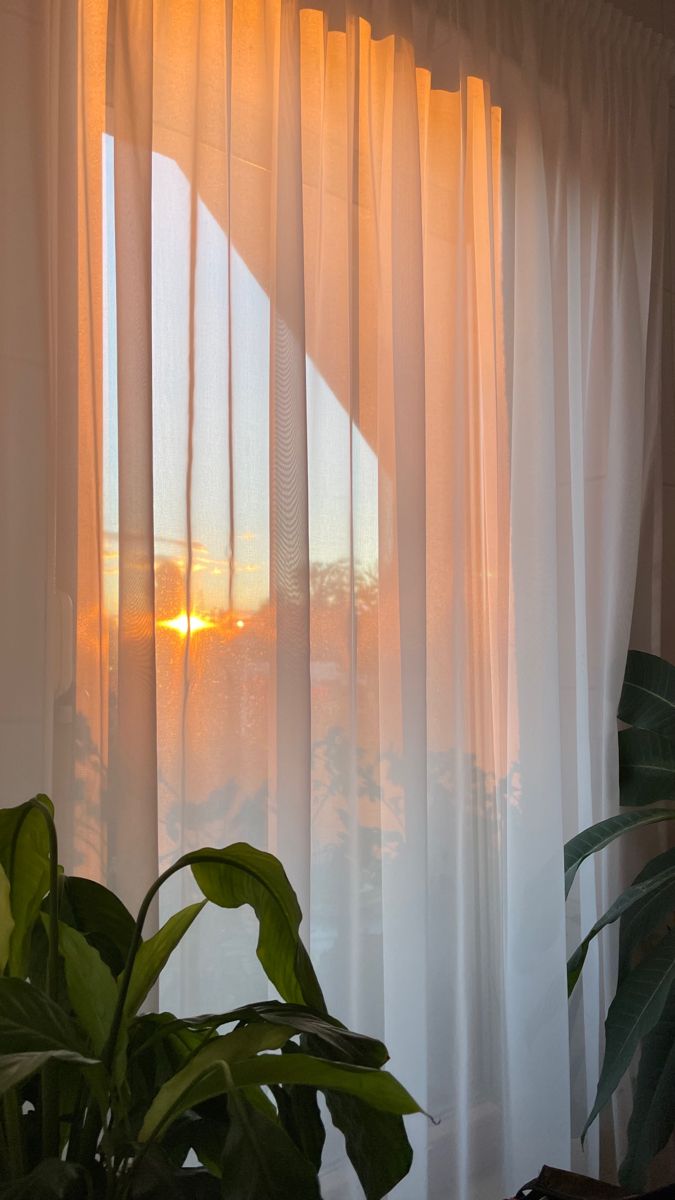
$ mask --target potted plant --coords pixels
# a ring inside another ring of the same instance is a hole
[[[302,913],[279,860],[242,842],[222,849],[206,848],[183,856],[150,887],[135,920],[115,894],[95,881],[63,874],[58,865],[57,837],[50,800],[42,794],[17,807],[0,810],[0,1196],[4,1200],[171,1200],[216,1200],[312,1200],[321,1196],[318,1176],[325,1133],[317,1095],[323,1093],[332,1121],[345,1136],[346,1148],[368,1200],[382,1198],[409,1171],[412,1155],[401,1115],[421,1111],[412,1097],[383,1067],[389,1056],[382,1042],[351,1032],[328,1014],[319,983],[298,931]],[[281,999],[251,1004],[233,1011],[183,1018],[139,1011],[174,949],[207,902],[226,908],[252,905],[259,924],[257,956]],[[163,882],[180,870],[190,870],[203,898],[174,915],[151,937],[142,938],[147,913]],[[199,1166],[185,1166],[190,1150]]]
[[[605,1051],[595,1102],[584,1128],[584,1134],[614,1091],[639,1049],[640,1057],[633,1095],[633,1108],[627,1132],[627,1152],[619,1172],[620,1183],[633,1194],[646,1186],[649,1164],[670,1138],[675,1128],[675,846],[648,860],[631,884],[592,927],[568,961],[568,988],[570,995],[580,976],[591,940],[605,927],[619,920],[619,953],[617,987],[605,1023]],[[629,727],[618,732],[621,812],[582,831],[565,846],[566,895],[582,862],[622,835],[649,824],[675,821],[675,752],[675,667],[655,655],[632,651],[628,657],[618,716]]]

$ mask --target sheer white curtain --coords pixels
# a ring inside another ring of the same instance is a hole
[[[550,1161],[562,1166],[594,1093],[612,962],[593,958],[572,1021],[572,1123],[562,870],[563,839],[616,806],[615,717],[633,606],[640,526],[656,438],[665,139],[670,58],[657,39],[600,4],[542,0],[301,6],[294,0],[81,0],[42,12],[51,100],[43,180],[61,221],[52,223],[44,263],[52,405],[47,470],[35,484],[53,516],[45,576],[51,661],[64,661],[46,707],[39,788],[53,788],[69,867],[109,880],[134,905],[159,867],[190,847],[245,839],[280,854],[302,902],[307,940],[332,1012],[355,1028],[386,1038],[394,1071],[441,1123],[410,1122],[414,1168],[395,1193],[403,1200],[494,1200]],[[246,914],[203,914],[171,966],[158,1001],[176,1012],[218,1010],[264,992]],[[571,935],[590,925],[612,890],[611,872],[584,875],[570,909]],[[327,1153],[325,1196],[358,1195],[336,1143]],[[165,911],[188,901],[189,882],[162,896]],[[583,1160],[590,1174],[601,1163],[596,1129]],[[7,645],[10,667],[21,671],[21,641]],[[601,1165],[612,1169],[611,1120]],[[18,564],[27,548],[6,536]]]

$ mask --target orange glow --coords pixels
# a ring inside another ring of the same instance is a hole
[[[237,628],[239,629],[243,629],[245,627],[245,623],[243,619],[238,619],[235,623]]]
[[[213,628],[214,622],[205,619],[192,612],[188,617],[187,612],[183,611],[176,617],[158,622],[159,627],[171,629],[177,632],[184,637],[209,628]]]

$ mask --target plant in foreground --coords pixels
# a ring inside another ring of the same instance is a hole
[[[344,1134],[347,1151],[369,1200],[382,1198],[409,1171],[412,1155],[401,1115],[421,1111],[407,1091],[382,1067],[389,1057],[382,1042],[351,1032],[328,1014],[320,986],[298,931],[302,913],[279,860],[244,843],[185,854],[147,892],[136,921],[112,891],[88,879],[65,876],[60,869],[52,805],[45,795],[0,813],[0,1199],[5,1200],[189,1200],[314,1200],[321,1196],[318,1178],[325,1133],[317,1097],[322,1092],[334,1124]],[[257,955],[282,1001],[261,1001],[232,1011],[186,1018],[139,1011],[170,956],[207,901],[228,909],[251,904],[259,924]],[[144,921],[160,887],[174,872],[189,868],[204,899],[175,914],[153,935],[143,940]],[[201,1166],[184,1166],[191,1150]]]
[[[570,995],[581,973],[590,942],[606,926],[619,920],[619,952],[617,990],[607,1015],[605,1052],[595,1101],[583,1134],[615,1091],[639,1047],[641,1051],[627,1136],[629,1145],[618,1175],[623,1186],[636,1191],[645,1187],[649,1163],[668,1141],[675,1127],[675,846],[651,859],[587,934],[568,962],[568,990]],[[653,823],[675,820],[675,807],[666,803],[675,799],[675,667],[655,656],[639,652],[629,652],[618,717],[632,727],[619,732],[620,800],[623,811],[581,832],[565,845],[565,879],[567,895],[581,862],[630,830]]]

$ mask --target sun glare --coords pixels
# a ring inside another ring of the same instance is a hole
[[[214,622],[205,619],[192,612],[188,617],[187,612],[183,611],[176,617],[158,622],[159,627],[171,629],[177,632],[182,636],[188,636],[205,629],[214,627]]]

